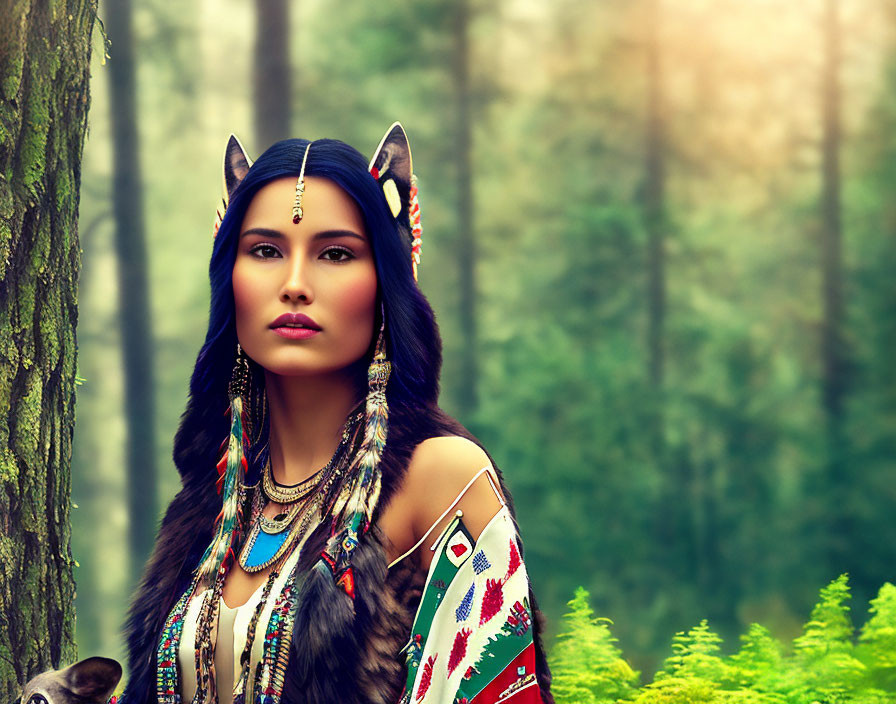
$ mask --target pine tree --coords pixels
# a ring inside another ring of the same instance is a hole
[[[728,666],[719,655],[721,638],[709,628],[705,618],[699,625],[686,632],[679,632],[674,636],[672,646],[673,654],[665,660],[663,669],[657,673],[654,682],[644,688],[637,700],[638,704],[659,704],[681,702],[697,703],[718,701],[718,691],[723,680],[727,678]]]
[[[781,644],[773,638],[767,628],[755,623],[749,627],[747,634],[741,636],[741,650],[729,659],[729,674],[731,685],[767,691],[774,689],[774,681],[780,677],[783,661]]]
[[[864,666],[854,656],[853,634],[854,630],[849,615],[849,607],[846,603],[850,597],[847,575],[843,574],[821,590],[819,602],[815,606],[801,636],[794,640],[794,667],[789,696],[792,700],[808,702],[818,700],[840,701],[847,699],[850,693],[855,694],[862,680]]]
[[[596,618],[588,600],[590,595],[584,588],[578,587],[573,599],[568,602],[569,611],[563,616],[564,630],[558,635],[556,644],[552,652],[551,665],[553,676],[552,690],[557,704],[596,704],[630,698],[633,694],[638,675],[622,657],[608,626],[611,622],[607,619]]]
[[[666,674],[671,675],[686,675],[700,677],[720,681],[727,672],[727,666],[719,655],[721,639],[718,635],[709,629],[707,620],[703,619],[698,626],[685,633],[681,631],[674,636],[672,645],[673,655],[666,659],[663,670],[658,676]]]
[[[896,587],[886,583],[870,606],[871,617],[863,629],[858,647],[853,646],[853,631],[846,602],[851,597],[845,574],[820,591],[820,597],[801,636],[795,640],[793,654],[785,657],[782,646],[763,625],[753,624],[742,638],[740,651],[727,658],[720,655],[721,638],[710,629],[706,620],[688,631],[675,634],[672,644],[673,654],[665,660],[653,682],[636,691],[634,685],[637,676],[625,662],[607,626],[609,620],[596,618],[588,602],[588,593],[581,586],[569,603],[564,626],[552,653],[551,664],[554,674],[554,695],[558,704],[599,704],[628,701],[641,704],[892,704],[896,691]]]
[[[856,650],[856,655],[868,669],[867,676],[872,685],[891,692],[896,692],[896,586],[886,582],[880,589],[877,597],[872,600],[869,611],[872,615],[863,628],[859,639],[860,643]]]
[[[846,603],[850,597],[847,575],[843,574],[820,591],[820,600],[814,607],[809,620],[805,625],[803,635],[794,640],[795,652],[804,662],[812,662],[831,653],[851,653],[853,628],[849,615],[849,607]]]

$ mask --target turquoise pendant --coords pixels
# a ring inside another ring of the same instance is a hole
[[[287,539],[290,531],[286,530],[275,534],[269,534],[257,529],[247,554],[239,561],[246,571],[250,571],[262,569],[269,564]]]

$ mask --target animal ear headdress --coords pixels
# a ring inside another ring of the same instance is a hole
[[[216,211],[216,218],[212,235],[216,236],[224,215],[234,192],[245,177],[252,164],[252,160],[247,155],[237,137],[231,133],[226,146],[223,163],[223,187],[222,206],[220,210]]]
[[[393,216],[406,232],[410,242],[414,278],[417,280],[417,268],[420,262],[422,230],[417,192],[416,178],[413,172],[411,153],[406,133],[399,122],[395,122],[387,131],[377,148],[371,160],[368,168],[381,187]]]

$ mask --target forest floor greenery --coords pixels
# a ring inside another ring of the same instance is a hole
[[[740,638],[740,650],[728,656],[721,654],[722,639],[712,631],[705,619],[688,631],[675,634],[669,655],[651,682],[640,685],[640,675],[628,664],[611,633],[609,619],[595,617],[586,589],[578,587],[563,619],[563,631],[558,635],[550,657],[553,679],[552,688],[557,704],[603,704],[607,702],[631,701],[640,704],[716,703],[773,704],[875,704],[896,701],[896,587],[886,582],[871,602],[869,618],[857,633],[849,616],[850,593],[847,576],[843,574],[821,590],[819,598],[800,634],[787,648],[763,626],[755,623]]]

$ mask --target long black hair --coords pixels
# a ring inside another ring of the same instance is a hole
[[[251,167],[232,195],[214,243],[210,266],[211,299],[208,331],[191,376],[189,399],[175,438],[174,459],[183,480],[183,489],[170,503],[126,622],[130,677],[123,700],[129,704],[154,703],[158,637],[171,608],[190,582],[192,574],[212,536],[212,528],[222,500],[215,490],[216,466],[229,431],[227,390],[234,364],[237,344],[232,274],[243,216],[256,191],[274,179],[298,176],[308,140],[291,139],[274,144]],[[308,153],[305,174],[333,180],[358,204],[371,242],[378,279],[378,294],[385,318],[387,355],[393,366],[388,385],[389,435],[382,459],[383,490],[375,517],[401,483],[415,446],[431,436],[459,435],[481,445],[463,426],[438,408],[441,341],[432,309],[413,278],[408,217],[393,218],[378,182],[368,173],[366,160],[357,150],[337,140],[316,140]],[[360,696],[355,681],[356,657],[378,619],[394,620],[378,601],[389,572],[378,529],[365,534],[353,558],[358,596],[354,602],[333,596],[333,580],[305,579],[296,621],[284,691],[283,702],[355,702]],[[541,640],[541,617],[531,590],[538,679],[544,702],[551,704],[550,677]],[[327,538],[327,526],[323,524],[309,537],[298,566],[306,572],[318,558]],[[248,482],[258,477],[258,448],[250,448]],[[497,467],[503,490],[512,510],[512,501]]]

